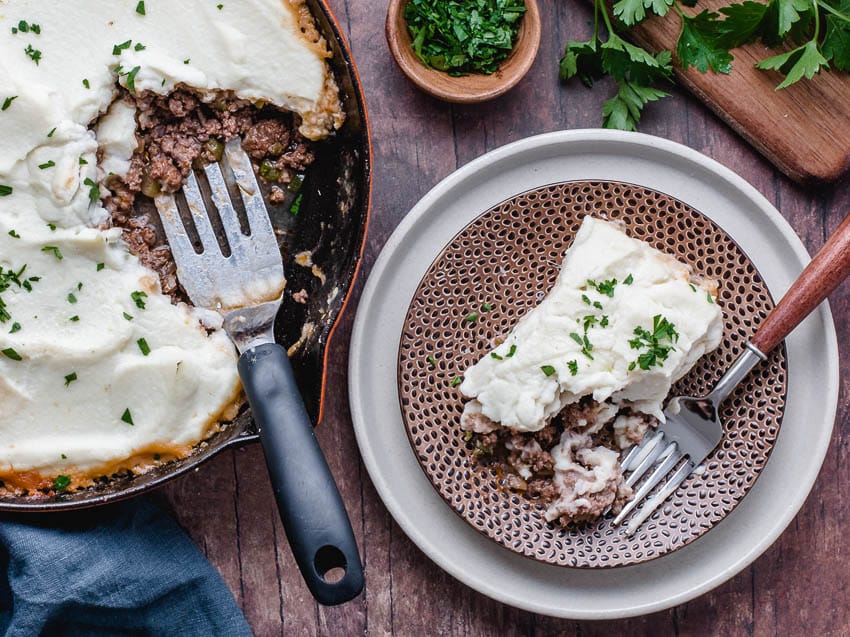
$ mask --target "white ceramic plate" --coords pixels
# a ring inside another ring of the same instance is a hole
[[[359,304],[350,350],[349,383],[352,417],[362,457],[381,498],[402,529],[439,566],[474,589],[497,600],[537,613],[576,619],[609,619],[655,612],[683,603],[721,584],[752,562],[780,535],[802,505],[820,469],[832,431],[838,397],[838,358],[835,331],[828,307],[825,303],[788,337],[789,383],[785,415],[775,448],[759,480],[737,508],[701,539],[664,557],[636,566],[596,570],[550,566],[519,556],[487,539],[455,514],[430,485],[411,450],[402,421],[397,394],[397,350],[405,312],[423,274],[448,241],[476,216],[515,194],[550,183],[583,179],[617,180],[650,187],[687,202],[724,228],[743,248],[762,275],[775,299],[779,299],[810,258],[788,223],[755,189],[725,167],[682,145],[646,135],[603,130],[582,130],[550,133],[518,141],[480,157],[443,180],[415,205],[387,242],[371,274]]]

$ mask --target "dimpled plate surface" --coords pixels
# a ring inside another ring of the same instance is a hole
[[[451,240],[427,271],[415,293],[405,317],[398,358],[399,397],[404,423],[417,459],[429,480],[454,511],[480,532],[516,553],[550,564],[590,568],[624,566],[650,560],[685,546],[712,528],[734,508],[754,483],[772,450],[784,412],[787,371],[784,346],[774,351],[725,402],[720,413],[724,428],[723,442],[704,462],[704,470],[689,477],[668,502],[630,538],[607,519],[565,530],[543,520],[543,505],[501,487],[500,468],[477,463],[458,426],[464,399],[451,381],[491,349],[493,338],[508,332],[521,316],[536,306],[555,281],[562,258],[586,213],[624,222],[627,233],[692,265],[697,273],[719,281],[719,299],[724,315],[724,341],[674,387],[673,394],[700,395],[708,392],[774,305],[761,276],[734,240],[712,221],[681,201],[648,188],[613,181],[573,181],[549,185],[525,192],[497,205],[475,219]],[[476,311],[477,320],[465,320]]]

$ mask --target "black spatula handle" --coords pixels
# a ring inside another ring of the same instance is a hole
[[[338,489],[314,434],[312,423],[303,404],[286,351],[278,344],[264,344],[244,352],[238,361],[238,370],[257,425],[281,518],[291,548],[306,584],[317,601],[326,605],[336,605],[350,600],[362,591],[364,581],[362,567],[351,525]],[[334,581],[325,575],[339,574],[338,568],[344,569],[344,576]]]

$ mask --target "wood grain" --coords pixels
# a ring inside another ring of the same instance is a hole
[[[690,637],[791,636],[841,637],[849,634],[850,537],[845,528],[850,515],[850,405],[850,284],[844,282],[831,296],[841,350],[843,375],[838,419],[824,468],[806,504],[791,526],[761,558],[728,582],[697,599],[668,611],[622,621],[580,622],[548,618],[507,607],[478,594],[444,574],[408,540],[383,507],[360,462],[348,411],[346,368],[354,302],[343,319],[331,348],[325,419],[317,434],[349,509],[366,566],[366,591],[359,599],[336,609],[319,609],[303,585],[280,528],[259,446],[228,452],[163,489],[178,518],[230,584],[257,636],[427,635],[624,637],[681,635]],[[559,129],[599,126],[601,105],[614,88],[603,83],[590,92],[577,84],[559,85],[556,68],[566,39],[586,39],[592,30],[592,15],[584,0],[540,2],[544,29],[540,52],[528,75],[507,95],[479,106],[452,106],[425,95],[408,82],[389,54],[383,32],[386,3],[375,0],[331,0],[331,5],[349,37],[366,88],[374,135],[374,204],[366,255],[354,298],[391,231],[425,192],[457,167],[488,150],[526,136]],[[647,107],[642,130],[688,145],[737,171],[779,208],[814,253],[850,209],[850,184],[840,184],[807,190],[794,184],[691,95],[674,89],[672,97]]]
[[[850,74],[827,72],[779,91],[774,89],[782,80],[780,73],[760,71],[754,67],[755,63],[776,53],[760,43],[749,44],[734,51],[733,71],[728,75],[710,73],[702,74],[692,67],[682,73],[675,55],[676,44],[681,28],[681,18],[671,10],[664,18],[649,19],[629,34],[640,44],[652,50],[673,50],[678,81],[689,89],[790,178],[798,182],[833,181],[842,176],[850,166]],[[725,0],[703,0],[697,10],[715,10],[730,3]]]
[[[752,343],[764,353],[770,352],[843,281],[850,275],[850,216],[848,216],[807,266],[776,306],[752,338]]]

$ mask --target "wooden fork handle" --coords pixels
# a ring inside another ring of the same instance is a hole
[[[849,214],[792,285],[755,334],[751,342],[762,352],[766,354],[774,348],[842,282],[850,275],[850,216]]]

